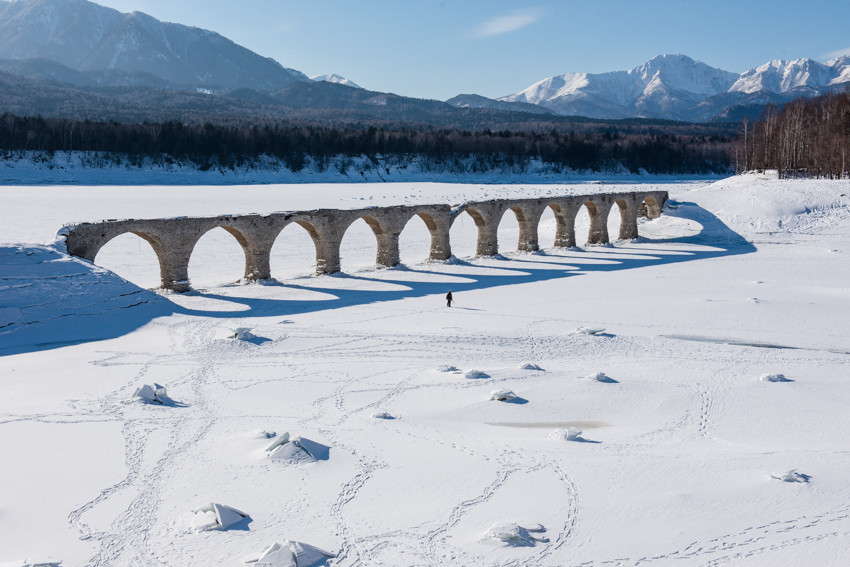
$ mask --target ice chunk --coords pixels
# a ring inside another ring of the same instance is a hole
[[[286,541],[285,544],[287,544],[294,555],[297,567],[309,567],[327,559],[335,557],[336,555],[313,546],[297,541]]]
[[[526,363],[519,366],[519,368],[523,370],[541,370],[543,369],[539,366],[535,364],[531,363]]]
[[[258,338],[253,334],[251,332],[251,328],[241,327],[235,328],[237,329],[232,329],[233,333],[232,338],[239,340],[251,340]]]
[[[516,523],[504,522],[506,523],[497,523],[486,531],[485,538],[494,540],[505,543],[512,546],[533,546],[538,542],[543,542],[548,541],[544,538],[537,538],[530,534],[530,530]],[[546,531],[543,526],[538,524],[534,526],[534,531],[539,532]]]
[[[297,541],[284,540],[284,544],[274,543],[259,554],[246,557],[243,561],[257,567],[310,567],[320,563],[329,558],[336,557],[336,554],[328,552],[313,546]]]
[[[809,475],[802,474],[797,472],[796,469],[793,469],[782,473],[779,475],[771,475],[772,478],[786,482],[795,483],[807,483],[810,479]]]
[[[375,419],[379,419],[390,420],[395,419],[395,417],[389,413],[385,411],[381,411],[379,412],[373,413],[371,417]]]
[[[134,398],[140,398],[145,401],[150,402],[154,402],[156,397],[153,387],[146,384],[141,386],[136,389],[133,395]]]
[[[606,330],[603,328],[599,328],[579,327],[576,332],[581,334],[590,335],[598,335],[604,332]]]
[[[551,432],[548,437],[554,439],[570,441],[576,441],[581,440],[582,430],[576,427],[571,427],[567,428],[559,428]]]
[[[293,437],[289,438],[287,433],[268,447],[266,451],[268,458],[276,460],[286,461],[291,463],[304,462],[314,462],[318,460],[327,460],[328,456],[329,448],[325,446],[305,438],[297,437]],[[287,437],[287,441],[281,442],[283,437]]]
[[[474,379],[489,378],[489,375],[482,371],[475,369],[471,369],[462,373],[465,378]]]
[[[791,382],[791,380],[785,377],[784,374],[779,373],[775,374],[765,373],[760,376],[759,380],[765,382]]]
[[[284,433],[275,439],[270,445],[266,447],[265,452],[271,452],[278,448],[278,447],[287,443],[290,441],[290,436],[288,432],[284,432]]]
[[[289,547],[275,543],[261,553],[259,557],[253,561],[246,561],[246,563],[253,563],[257,567],[297,567],[297,563],[293,554]]]
[[[145,384],[136,388],[132,397],[135,401],[137,399],[144,402],[149,403],[164,404],[169,401],[166,388],[158,384],[155,383],[152,385]]]
[[[511,390],[503,389],[491,391],[490,400],[499,401],[504,401],[519,398]]]
[[[617,383],[617,381],[611,378],[604,373],[600,371],[589,375],[585,377],[588,380],[604,383]]]
[[[248,517],[246,513],[240,511],[234,508],[216,503],[210,503],[191,511],[194,516],[193,521],[193,527],[198,531],[203,531],[217,529],[224,530]]]

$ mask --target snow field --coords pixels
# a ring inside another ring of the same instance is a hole
[[[299,277],[300,263],[281,285],[233,285],[210,278],[200,292],[163,296],[121,311],[149,322],[126,331],[111,314],[98,319],[119,326],[106,340],[91,340],[81,309],[131,284],[86,285],[64,297],[65,328],[29,306],[34,296],[3,293],[4,305],[37,318],[22,326],[30,336],[75,331],[81,344],[48,348],[23,341],[0,361],[7,393],[0,404],[0,454],[10,456],[0,468],[0,485],[9,488],[0,505],[1,561],[18,557],[61,557],[66,565],[240,565],[242,558],[288,538],[339,554],[327,565],[507,565],[762,564],[804,557],[816,565],[846,557],[850,520],[849,458],[843,449],[850,431],[847,304],[850,266],[835,259],[850,252],[848,183],[784,182],[747,176],[705,185],[671,185],[673,205],[661,219],[641,223],[642,240],[612,246],[477,259],[452,264],[408,263],[407,269],[363,270],[375,248],[356,272],[325,278]],[[61,206],[83,219],[87,204],[71,205],[72,193],[105,196],[104,217],[139,216],[164,202],[125,193],[125,201],[102,188],[16,190],[10,222],[26,233],[49,234]],[[248,512],[251,520],[229,530],[197,533],[185,519],[189,511],[211,501]],[[328,448],[326,459],[280,463],[262,451],[274,441],[257,431],[300,436]],[[236,201],[262,210],[264,199],[289,194],[289,187],[214,188],[198,208],[223,208]],[[547,542],[510,546],[486,537],[494,524],[545,525]],[[163,384],[176,406],[128,403],[139,384]],[[359,186],[319,187],[292,197],[297,204],[319,197],[344,203]],[[376,199],[428,198],[409,185],[376,186]],[[434,193],[456,191],[456,200],[517,190],[434,185]],[[579,428],[586,443],[550,440],[553,429]],[[169,188],[174,214],[199,190]],[[134,280],[135,254],[118,255],[118,273]],[[528,403],[490,402],[491,391],[509,389]],[[351,233],[353,249],[374,247],[374,236]],[[22,269],[35,283],[49,263],[25,265]],[[792,469],[809,477],[808,483],[775,480]],[[772,383],[758,380],[765,373],[782,373],[794,382]],[[586,187],[533,187],[528,192],[582,190]],[[474,380],[441,366],[485,372]],[[232,339],[243,326],[262,341]],[[456,307],[445,308],[445,288],[455,294]],[[618,383],[585,379],[602,371]],[[228,264],[212,247],[212,263]],[[382,410],[398,419],[373,419]],[[20,336],[17,326],[0,340]],[[521,369],[528,362],[544,370]]]

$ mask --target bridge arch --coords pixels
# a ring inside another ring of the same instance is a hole
[[[318,233],[310,223],[304,220],[300,221],[285,222],[276,233],[270,249],[270,276],[280,280],[316,273],[316,256]]]
[[[226,225],[210,226],[195,238],[187,260],[187,277],[192,288],[217,286],[234,283],[253,275],[249,249],[251,245],[244,233],[234,227]]]
[[[356,271],[373,268],[383,263],[378,261],[380,254],[380,236],[383,230],[375,219],[358,216],[348,223],[342,231],[342,235],[339,244],[340,270],[346,272]]]
[[[94,253],[93,263],[111,271],[123,278],[143,288],[157,288],[162,285],[161,260],[161,247],[151,236],[133,231],[127,231],[112,236],[101,244]],[[159,253],[156,247],[160,247]]]

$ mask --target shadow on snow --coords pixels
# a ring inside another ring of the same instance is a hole
[[[180,314],[226,319],[262,316],[284,316],[410,298],[444,295],[449,288],[455,293],[517,284],[566,278],[593,272],[607,272],[751,253],[757,249],[711,213],[692,203],[678,203],[664,210],[667,217],[691,219],[703,226],[700,232],[690,236],[659,239],[641,238],[628,247],[595,246],[584,249],[553,250],[488,261],[486,265],[471,261],[463,264],[499,272],[492,274],[460,274],[464,281],[451,283],[416,281],[392,277],[393,270],[382,271],[379,278],[345,274],[334,275],[342,280],[395,284],[393,290],[349,290],[290,283],[271,283],[288,289],[318,292],[331,299],[305,300],[234,297],[200,291],[189,292],[194,295],[246,306],[240,311],[210,311],[183,307],[169,300],[167,296],[139,288],[114,274],[79,259],[72,259],[50,248],[0,247],[0,291],[17,293],[12,300],[0,303],[0,355],[37,351],[122,336],[161,316]],[[32,255],[34,250],[43,255],[29,278],[3,273],[24,263],[19,255]],[[401,274],[420,273],[432,276],[433,271],[404,268],[397,271]],[[69,282],[79,290],[76,295],[68,291]],[[658,248],[659,244],[671,244],[669,248]]]

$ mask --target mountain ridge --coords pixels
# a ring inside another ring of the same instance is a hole
[[[635,117],[703,121],[730,111],[734,107],[750,104],[756,94],[780,104],[798,96],[813,96],[850,83],[850,56],[837,57],[825,64],[806,58],[787,61],[775,60],[740,74],[724,71],[680,54],[662,54],[630,70],[601,73],[569,73],[548,77],[518,92],[491,100],[539,105],[559,115],[582,115],[594,118],[615,119]],[[481,100],[482,105],[491,103]]]

